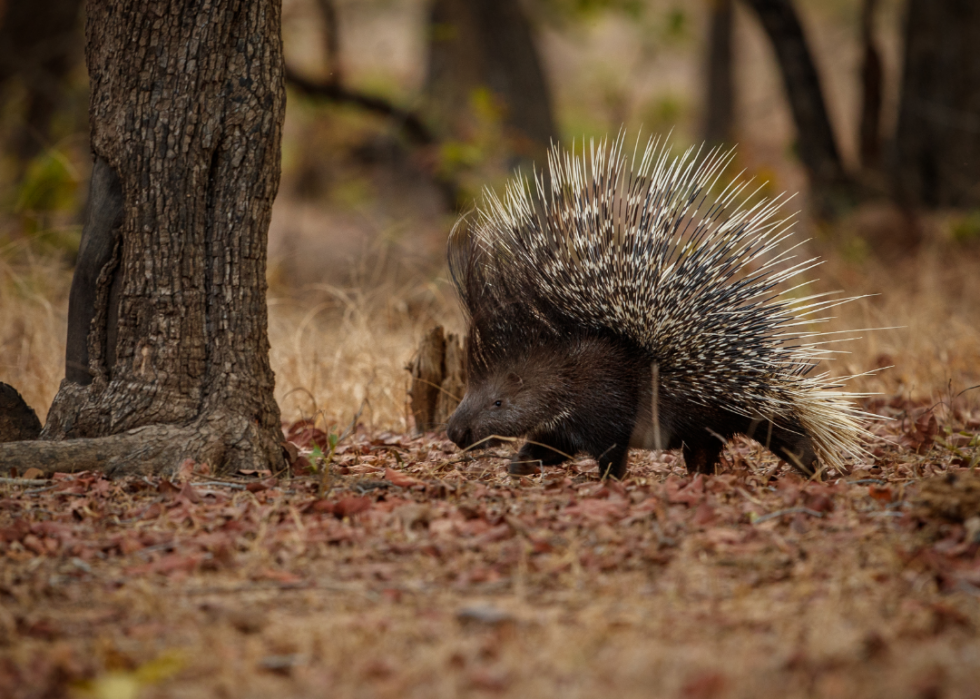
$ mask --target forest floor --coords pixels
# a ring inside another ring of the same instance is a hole
[[[289,474],[244,473],[219,478],[189,464],[175,479],[108,479],[84,473],[39,480],[31,471],[0,480],[0,698],[509,697],[723,699],[780,697],[954,699],[980,696],[980,391],[980,247],[975,215],[928,227],[921,251],[901,250],[908,212],[870,205],[833,230],[802,225],[813,251],[828,258],[816,290],[874,295],[846,305],[830,329],[875,328],[838,360],[837,375],[861,374],[847,389],[884,395],[863,407],[891,419],[877,424],[871,459],[807,483],[748,440],[730,444],[719,475],[691,478],[676,455],[633,452],[625,481],[601,483],[588,459],[515,480],[507,475],[505,450],[462,460],[454,446],[438,435],[409,436],[405,365],[421,336],[437,323],[458,332],[462,322],[442,264],[449,221],[413,156],[391,148],[393,128],[343,111],[329,120],[291,97],[283,147],[284,173],[270,234],[270,342],[277,394],[290,438],[303,450],[329,451],[330,438],[364,411],[361,426],[338,445],[325,473],[296,465]],[[693,138],[698,42],[645,49],[657,32],[626,18],[596,34],[551,32],[544,43],[563,131],[576,136],[651,129]],[[43,418],[63,376],[70,265],[62,259],[66,231],[78,235],[81,195],[57,219],[40,215],[49,249],[35,248],[18,212],[0,212],[0,380],[15,386]],[[794,130],[765,36],[740,22],[740,165],[776,190],[801,188],[806,180],[788,145]],[[345,73],[352,86],[395,85],[408,104],[422,78],[422,59],[405,58],[422,34],[423,2],[412,23],[391,3],[345,3]],[[810,3],[808,27],[823,58],[830,107],[844,126],[859,107],[851,76],[859,32],[839,24],[836,3]],[[69,163],[62,187],[84,189],[91,154],[83,134],[58,145]],[[307,31],[284,44],[301,68],[303,47],[322,44],[318,23],[287,9],[287,29]],[[842,153],[856,158],[856,129],[841,129]],[[353,28],[355,10],[385,15],[384,20]],[[899,66],[899,43],[885,40],[885,47]],[[23,197],[0,188],[0,204]]]
[[[5,697],[477,697],[886,697],[975,698],[980,684],[980,473],[975,471],[980,412],[952,403],[941,408],[897,399],[867,403],[866,408],[893,419],[877,423],[872,462],[806,482],[747,439],[730,444],[719,475],[690,477],[674,453],[633,452],[624,482],[599,482],[594,462],[584,459],[516,480],[507,475],[505,452],[463,458],[441,437],[356,431],[336,447],[329,469],[311,473],[309,459],[298,458],[290,474],[249,473],[218,479],[188,461],[173,481],[151,478],[108,480],[86,472],[39,482],[30,472],[0,484],[0,694]],[[301,421],[286,432],[302,450],[328,450],[329,435]]]

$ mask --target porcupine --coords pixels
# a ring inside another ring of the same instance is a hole
[[[827,319],[812,316],[846,300],[831,294],[799,295],[804,283],[779,291],[786,281],[819,264],[818,257],[795,262],[788,217],[779,216],[785,195],[751,204],[746,181],[718,184],[733,155],[732,151],[692,149],[674,158],[666,142],[652,139],[628,161],[621,134],[611,145],[604,142],[579,156],[553,147],[548,154],[548,176],[509,182],[502,200],[488,189],[472,223],[462,218],[449,237],[450,273],[468,317],[466,394],[446,425],[449,437],[461,448],[493,445],[498,437],[528,437],[508,468],[513,475],[535,472],[537,463],[556,464],[581,451],[597,459],[601,476],[624,477],[629,447],[681,449],[689,472],[713,473],[725,442],[737,434],[747,434],[807,475],[823,467],[842,467],[844,453],[861,454],[867,433],[860,424],[864,415],[829,374],[809,375],[827,353],[812,326]]]

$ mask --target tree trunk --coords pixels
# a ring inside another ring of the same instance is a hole
[[[328,69],[330,82],[339,85],[344,83],[342,70],[339,19],[334,0],[317,0],[317,4],[324,26],[324,46]]]
[[[897,196],[902,203],[931,207],[975,207],[980,205],[980,63],[976,56],[980,40],[980,4],[974,0],[909,0],[906,20],[904,72],[895,142]]]
[[[280,413],[273,397],[274,377],[269,364],[265,276],[268,225],[279,179],[284,96],[279,3],[206,0],[200,3],[141,0],[113,3],[88,0],[86,50],[90,79],[91,144],[95,159],[87,220],[69,301],[66,376],[51,408],[41,439],[67,441],[0,444],[0,466],[20,465],[25,458],[52,470],[95,468],[115,472],[168,473],[188,457],[222,471],[283,465]]]
[[[861,74],[862,88],[862,106],[859,129],[859,148],[862,168],[873,169],[879,167],[880,153],[880,126],[883,97],[883,69],[881,57],[874,34],[874,20],[878,0],[863,0],[861,18],[861,37],[863,48],[863,54]]]
[[[540,157],[557,134],[548,86],[535,45],[531,26],[518,0],[434,0],[430,11],[428,75],[426,88],[433,116],[454,135],[464,134],[471,128],[473,91],[481,87],[489,89],[502,109],[511,151],[520,158]]]
[[[712,145],[729,144],[733,141],[734,98],[733,63],[733,0],[711,0],[706,84],[707,88],[704,128],[704,141]]]
[[[827,214],[828,198],[847,180],[837,148],[820,84],[819,77],[795,9],[789,0],[745,0],[756,13],[775,51],[797,132],[797,143],[799,156],[808,173],[813,196],[822,212]]]

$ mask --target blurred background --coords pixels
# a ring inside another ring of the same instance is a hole
[[[446,237],[459,214],[473,208],[483,187],[499,187],[517,168],[528,174],[552,141],[569,147],[624,131],[628,140],[667,133],[678,150],[704,142],[738,147],[731,174],[757,178],[764,194],[797,193],[786,212],[800,211],[796,228],[812,253],[825,257],[815,289],[877,295],[842,307],[832,328],[889,328],[861,335],[829,370],[843,375],[893,367],[853,383],[854,389],[882,393],[868,407],[900,414],[909,399],[970,414],[980,403],[971,388],[980,382],[980,58],[980,3],[955,0],[283,0],[283,24],[288,96],[282,155],[282,178],[271,224],[268,273],[272,359],[284,419],[310,418],[330,429],[358,412],[368,429],[406,431],[410,427],[405,366],[424,331],[439,322],[459,331],[463,325],[443,263]],[[17,387],[43,419],[63,375],[67,294],[79,242],[90,163],[83,5],[77,0],[0,0],[0,379]]]

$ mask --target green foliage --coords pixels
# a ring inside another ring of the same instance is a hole
[[[132,670],[112,670],[88,682],[80,683],[76,686],[76,692],[79,696],[94,699],[135,699],[143,693],[143,689],[169,679],[183,669],[186,663],[185,655],[178,651],[168,651],[157,658]]]
[[[665,133],[680,125],[682,121],[687,115],[688,109],[682,97],[676,94],[661,94],[643,106],[640,111],[640,116],[645,129],[649,129],[653,133]]]
[[[7,190],[3,199],[15,217],[6,221],[0,241],[8,244],[1,247],[7,258],[27,251],[48,256],[73,258],[77,255],[81,234],[81,227],[74,222],[78,217],[80,185],[83,178],[78,166],[69,159],[73,152],[52,148],[39,155],[29,163],[19,184]]]
[[[676,7],[670,9],[667,13],[664,24],[663,37],[670,41],[679,41],[687,38],[690,21],[686,12],[682,9]]]
[[[467,168],[476,167],[481,163],[485,156],[477,144],[469,142],[446,140],[440,145],[439,162],[441,172],[455,172]]]
[[[436,168],[440,175],[454,180],[460,189],[460,197],[465,200],[470,198],[493,179],[495,170],[499,170],[500,174],[507,175],[513,165],[508,154],[519,151],[509,139],[505,126],[504,108],[491,90],[485,87],[477,87],[468,94],[468,112],[464,129],[459,129],[463,135],[459,138],[443,140],[438,147]]]
[[[850,263],[857,264],[863,263],[871,257],[872,253],[871,247],[863,237],[857,235],[853,235],[842,241],[840,248],[840,253],[842,258]]]
[[[951,453],[954,459],[958,460],[962,465],[974,471],[980,463],[980,433],[966,430],[954,430],[949,424],[943,427],[945,438],[936,438],[937,444]]]
[[[433,23],[428,26],[429,37],[429,41],[433,43],[448,42],[455,40],[458,35],[458,27],[452,23]]]
[[[980,211],[972,211],[961,216],[950,222],[950,235],[954,241],[963,244],[968,244],[980,241]]]
[[[350,176],[336,180],[329,189],[329,198],[331,202],[343,208],[354,210],[363,207],[377,195],[370,179],[366,177],[351,174]]]
[[[601,13],[611,11],[621,12],[631,19],[639,19],[645,11],[646,3],[641,0],[544,0],[543,5],[553,16],[568,20],[579,20],[591,18]]]
[[[50,149],[33,160],[28,167],[25,176],[17,194],[14,210],[19,213],[25,213],[45,211],[61,211],[73,209],[75,202],[75,197],[79,182],[78,176],[68,159],[57,150]]]

